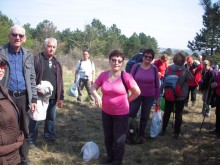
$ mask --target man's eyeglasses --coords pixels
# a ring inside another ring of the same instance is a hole
[[[150,58],[148,59],[152,59],[152,56],[148,56],[147,55],[143,56],[145,59]]]
[[[11,33],[11,36],[15,37],[16,39],[18,35],[20,39],[21,38],[22,38],[26,35],[20,34]]]
[[[0,62],[0,69],[5,69],[5,65],[6,66],[4,62]]]
[[[110,60],[114,63],[118,62],[120,64],[124,61],[122,60],[112,59]]]

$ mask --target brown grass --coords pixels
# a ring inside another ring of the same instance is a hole
[[[172,137],[173,130],[172,127],[172,116],[167,130],[167,134],[163,137],[159,136],[154,139],[149,138],[149,133],[150,119],[146,131],[147,141],[145,144],[133,145],[126,145],[126,150],[124,158],[124,165],[189,165],[205,165],[220,164],[220,141],[215,136],[208,133],[208,131],[214,128],[215,116],[214,109],[212,109],[210,118],[206,118],[202,130],[199,135],[199,129],[203,118],[201,114],[200,115],[202,104],[201,97],[198,93],[197,108],[188,107],[184,109],[181,137],[175,141]],[[63,109],[57,110],[56,132],[57,136],[57,141],[52,144],[45,143],[43,137],[43,121],[40,126],[40,130],[36,146],[38,146],[30,150],[30,158],[34,164],[39,165],[98,165],[100,160],[93,160],[87,163],[82,160],[82,155],[80,155],[80,150],[85,143],[89,141],[93,141],[98,144],[100,151],[100,157],[106,154],[103,141],[103,133],[101,121],[101,113],[100,109],[94,108],[89,108],[89,104],[88,104],[86,95],[84,92],[84,102],[83,106],[78,106],[76,103],[76,99],[65,95],[65,105]],[[65,91],[70,86],[73,81],[73,72],[71,71],[65,73]],[[100,65],[104,65],[100,60]]]

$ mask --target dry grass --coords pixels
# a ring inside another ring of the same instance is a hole
[[[154,139],[149,138],[149,129],[150,121],[148,122],[148,126],[146,131],[147,135],[147,141],[145,144],[133,145],[126,145],[126,150],[124,158],[124,165],[183,165],[187,164],[198,165],[196,164],[205,165],[220,164],[220,141],[214,135],[210,135],[208,131],[214,128],[214,124],[215,118],[214,109],[212,110],[210,118],[206,118],[201,132],[199,135],[199,129],[203,118],[200,113],[202,104],[200,93],[198,96],[197,108],[188,107],[184,110],[181,137],[175,141],[172,137],[173,130],[172,127],[172,116],[167,130],[167,134],[163,137],[159,136]],[[101,121],[101,113],[100,109],[94,108],[89,108],[87,101],[81,106],[76,105],[76,99],[65,95],[65,107],[57,112],[57,128],[56,126],[57,141],[52,144],[45,143],[43,139],[43,121],[40,127],[39,137],[36,145],[37,147],[30,150],[30,157],[34,164],[39,165],[98,165],[100,160],[94,160],[87,163],[82,160],[82,155],[80,155],[81,147],[87,142],[92,140],[98,144],[100,151],[100,157],[106,154],[103,142],[103,133]],[[65,90],[69,87],[73,81],[73,72],[65,72]],[[83,100],[88,100],[85,96]]]

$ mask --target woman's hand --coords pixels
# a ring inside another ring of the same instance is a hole
[[[97,107],[102,108],[102,100],[98,93],[97,94],[97,90],[99,87],[94,83],[93,83],[90,89],[90,90],[92,94],[95,99],[95,103]]]
[[[156,106],[160,107],[160,99],[157,99],[156,104]]]
[[[212,89],[217,87],[218,83],[217,85],[217,82],[213,82],[212,84],[211,82],[211,87]]]
[[[102,100],[100,96],[97,96],[95,99],[95,103],[97,107],[102,108]]]
[[[137,86],[139,85],[135,85],[132,89],[130,89],[131,94],[129,95],[128,100],[130,102],[131,102],[137,98],[140,94],[141,92],[139,87]]]

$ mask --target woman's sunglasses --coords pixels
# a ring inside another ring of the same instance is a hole
[[[148,56],[147,55],[143,56],[145,59],[150,58],[148,59],[152,59],[152,56]]]
[[[6,63],[5,65],[5,61],[0,61],[0,67],[1,69],[5,69]]]

